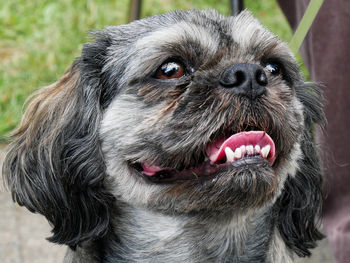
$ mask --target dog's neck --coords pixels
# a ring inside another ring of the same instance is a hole
[[[114,232],[105,243],[104,256],[105,262],[230,262],[239,263],[268,262],[269,252],[273,237],[273,213],[266,211],[247,213],[243,216],[234,215],[229,218],[217,218],[214,212],[212,217],[206,218],[200,215],[182,216],[169,216],[146,210],[134,208],[125,208],[123,212],[114,223]]]

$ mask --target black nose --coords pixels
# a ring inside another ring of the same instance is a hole
[[[221,76],[220,81],[220,85],[226,88],[231,89],[238,94],[246,96],[250,98],[254,99],[260,96],[266,92],[266,87],[268,83],[268,80],[263,68],[257,65],[246,63],[248,64],[236,64],[231,66],[225,70]]]

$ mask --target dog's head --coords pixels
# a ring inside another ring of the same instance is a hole
[[[101,236],[108,230],[110,216],[117,216],[117,202],[170,214],[201,214],[207,216],[228,216],[270,206],[278,216],[278,228],[287,245],[300,255],[305,255],[320,236],[314,224],[321,200],[320,186],[321,182],[320,169],[314,141],[314,124],[324,122],[320,92],[302,79],[297,63],[286,45],[263,27],[247,11],[236,17],[226,18],[213,11],[187,11],[170,13],[148,18],[126,25],[110,28],[95,34],[96,40],[85,45],[81,56],[58,82],[39,91],[33,98],[15,135],[15,139],[5,161],[4,174],[15,200],[31,210],[45,215],[54,227],[52,241],[74,246],[80,242]]]

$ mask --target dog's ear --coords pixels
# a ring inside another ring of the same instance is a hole
[[[322,194],[322,171],[319,158],[317,152],[317,145],[315,137],[316,125],[325,125],[325,116],[323,110],[323,97],[319,88],[311,84],[301,84],[296,87],[296,92],[297,96],[304,106],[305,129],[302,135],[301,147],[302,153],[302,158],[299,162],[299,168],[295,176],[289,176],[286,182],[281,195],[277,202],[276,206],[279,211],[278,227],[281,235],[287,246],[295,252],[299,256],[307,256],[311,255],[309,249],[316,247],[316,241],[325,237],[319,231],[317,227],[322,206],[323,199]]]
[[[106,188],[106,179],[105,168],[101,151],[98,132],[101,115],[99,77],[97,68],[91,68],[83,74],[84,70],[88,70],[88,64],[99,65],[96,61],[85,61],[79,57],[73,65],[60,80],[50,86],[40,89],[31,99],[20,125],[14,134],[12,143],[5,159],[3,169],[3,174],[7,185],[10,189],[14,200],[34,212],[40,213],[46,217],[53,227],[53,236],[47,239],[53,242],[64,244],[73,247],[83,241],[99,237],[105,234],[108,228],[110,219],[110,211],[113,201],[113,197]],[[91,54],[91,59],[98,59],[98,55]]]

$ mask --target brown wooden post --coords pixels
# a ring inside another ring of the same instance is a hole
[[[142,0],[130,0],[129,20],[129,22],[139,19],[140,19],[141,12],[141,8]]]

